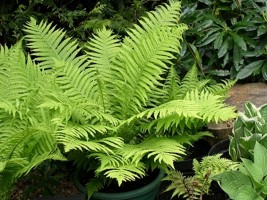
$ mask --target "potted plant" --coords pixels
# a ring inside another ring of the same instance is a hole
[[[170,170],[167,172],[167,176],[162,180],[170,182],[164,192],[172,191],[171,199],[175,196],[181,197],[183,199],[197,199],[202,200],[204,195],[211,195],[211,190],[210,188],[212,180],[211,177],[212,177],[226,171],[232,171],[237,169],[239,163],[237,163],[225,158],[221,158],[221,153],[213,156],[206,156],[199,162],[195,158],[193,162],[194,176],[184,176],[184,174],[179,171],[174,170]],[[214,194],[217,196],[219,194]]]
[[[86,185],[89,198],[94,193],[115,180],[119,186],[131,181],[144,177],[150,169],[173,167],[173,162],[182,158],[185,153],[184,143],[205,135],[195,127],[213,121],[224,121],[235,117],[234,109],[225,105],[220,95],[216,95],[208,90],[200,90],[198,85],[193,87],[189,84],[182,91],[176,92],[177,77],[171,63],[175,53],[179,51],[183,32],[187,29],[186,25],[178,23],[180,8],[180,2],[173,1],[160,7],[155,11],[150,12],[134,28],[128,31],[128,36],[122,41],[108,29],[99,30],[86,47],[86,54],[79,50],[77,41],[67,38],[63,30],[58,30],[50,24],[44,22],[38,23],[32,18],[25,28],[27,34],[25,37],[31,54],[14,65],[20,67],[8,68],[4,74],[9,71],[18,76],[15,84],[21,82],[26,92],[21,91],[19,86],[10,89],[10,93],[15,96],[13,101],[1,104],[1,120],[6,118],[10,119],[10,124],[1,124],[1,145],[12,140],[12,146],[4,146],[11,153],[5,155],[1,153],[0,181],[7,173],[7,166],[12,166],[11,159],[20,159],[22,150],[29,158],[36,158],[33,149],[41,155],[43,159],[68,159],[75,162],[77,169],[94,172],[92,176]],[[19,177],[40,163],[42,159],[30,163],[29,167],[18,170],[12,168],[12,173]],[[16,120],[26,128],[16,132],[11,137],[2,137],[8,135]],[[33,131],[34,144],[28,144],[24,138],[28,131]],[[10,63],[14,62],[13,57],[22,56],[23,52],[21,46],[17,45],[16,53],[9,58]],[[10,55],[4,55],[5,51],[13,53],[14,47],[10,49],[3,47],[1,53],[3,60]],[[21,111],[20,97],[15,95],[22,95],[21,99],[25,105]],[[9,79],[1,79],[3,83]],[[25,145],[30,147],[24,150]],[[40,132],[43,137],[39,137]]]
[[[267,171],[266,167],[267,163],[267,150],[264,146],[257,142],[256,143],[253,149],[253,160],[242,158],[242,162],[239,167],[239,170],[235,171],[226,171],[211,178],[220,182],[221,188],[228,194],[231,199],[238,200],[251,200],[253,199],[262,200],[266,199],[267,195],[267,188],[266,179]]]
[[[239,114],[239,116],[236,121],[234,125],[233,132],[233,136],[230,137],[230,144],[229,151],[230,155],[234,161],[238,161],[242,158],[253,159],[253,150],[256,142],[258,142],[267,148],[267,104],[263,105],[258,108],[250,102],[246,102],[244,106],[244,112]]]

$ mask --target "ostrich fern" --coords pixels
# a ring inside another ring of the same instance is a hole
[[[178,23],[180,14],[180,3],[175,0],[169,3],[159,7],[140,20],[138,25],[128,31],[128,35],[121,41],[117,35],[113,35],[111,31],[104,28],[100,30],[91,38],[83,51],[78,46],[77,41],[66,37],[65,32],[43,21],[38,24],[35,19],[31,19],[25,27],[26,39],[31,55],[25,58],[20,46],[11,48],[1,47],[0,67],[8,68],[0,72],[1,78],[0,87],[6,89],[6,83],[10,83],[11,79],[13,84],[7,92],[2,92],[0,98],[0,140],[1,144],[12,143],[14,147],[2,145],[5,150],[0,152],[0,182],[7,173],[4,169],[8,167],[8,162],[12,162],[12,154],[16,155],[15,159],[21,159],[22,168],[16,169],[14,174],[22,174],[26,173],[45,159],[58,159],[65,160],[61,153],[70,159],[75,156],[78,166],[85,166],[95,171],[97,179],[97,189],[102,186],[107,178],[115,179],[119,185],[126,181],[131,181],[144,176],[148,168],[161,167],[165,169],[186,154],[183,144],[206,134],[197,130],[197,124],[204,124],[210,121],[224,120],[235,117],[234,109],[223,104],[221,96],[196,88],[187,89],[179,96],[182,85],[175,91],[177,87],[167,86],[179,80],[173,77],[174,71],[170,66],[175,55],[181,48],[180,44],[183,32],[187,29],[186,25]],[[169,97],[165,99],[155,98],[163,94]],[[185,128],[192,135],[181,134]],[[164,86],[164,78],[170,70],[169,75]],[[7,59],[17,64],[9,65]],[[89,187],[91,195],[95,188]],[[19,52],[11,56],[14,49]],[[27,148],[28,139],[32,141]],[[6,73],[15,73],[12,76]],[[24,159],[28,159],[26,165]]]

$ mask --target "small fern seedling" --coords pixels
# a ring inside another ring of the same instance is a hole
[[[195,159],[193,161],[193,167],[195,175],[194,176],[186,177],[180,172],[175,170],[170,170],[167,172],[167,176],[162,180],[166,181],[170,181],[170,185],[166,188],[165,192],[169,191],[173,191],[172,194],[172,198],[175,196],[181,197],[187,200],[196,200],[194,199],[202,200],[203,194],[209,194],[209,191],[212,180],[211,179],[212,176],[219,174],[225,171],[237,170],[239,164],[237,163],[225,158],[221,158],[221,154],[218,154],[214,156],[208,156],[204,157],[202,161],[200,162]]]

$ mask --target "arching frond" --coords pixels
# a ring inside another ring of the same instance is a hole
[[[160,137],[156,137],[152,136],[145,139],[145,140],[138,144],[133,145],[127,144],[129,145],[124,145],[123,148],[118,150],[122,155],[123,157],[132,162],[137,164],[138,163],[143,159],[148,158],[152,158],[155,162],[164,163],[164,165],[174,167],[174,161],[176,161],[182,157],[185,153],[185,148],[178,142],[169,138]]]
[[[194,129],[198,128],[198,124],[202,126],[207,123],[212,121],[216,122],[220,121],[224,121],[230,118],[235,118],[234,107],[230,107],[225,104],[221,101],[221,96],[217,96],[205,91],[200,92],[197,90],[193,90],[186,93],[185,98],[180,100],[174,100],[166,103],[154,108],[145,111],[129,119],[128,122],[129,122],[135,118],[143,118],[150,119],[150,123],[143,125],[143,129],[148,130],[154,132],[163,132],[175,128],[183,132],[186,127],[190,129]]]
[[[71,150],[78,150],[82,151],[85,150],[95,152],[103,152],[109,154],[114,154],[113,150],[117,148],[121,148],[123,144],[123,140],[121,138],[117,137],[111,137],[113,136],[97,139],[93,139],[88,135],[93,134],[95,133],[93,132],[98,132],[103,133],[109,129],[111,129],[106,126],[102,125],[94,125],[80,126],[76,125],[76,127],[72,125],[68,125],[70,126],[64,126],[59,129],[57,135],[57,139],[58,143],[63,144],[64,146],[65,151],[68,152]]]
[[[113,70],[112,72],[113,61],[117,55],[119,50],[120,45],[120,41],[118,40],[116,35],[112,35],[112,31],[108,30],[104,28],[104,29],[97,31],[97,34],[92,38],[90,42],[88,42],[87,49],[88,49],[87,53],[90,59],[91,63],[90,69],[91,73],[95,73],[91,77],[91,82],[96,84],[91,88],[90,87],[91,93],[91,98],[96,99],[101,102],[102,106],[105,110],[108,110],[110,106],[110,97],[114,79],[113,78]],[[98,94],[98,99],[94,96]]]
[[[135,26],[135,29],[131,29],[128,33],[129,37],[126,37],[123,43],[115,63],[114,69],[116,73],[115,83],[117,88],[114,94],[117,106],[114,108],[119,112],[129,113],[130,114],[139,112],[146,103],[151,92],[159,83],[161,76],[168,67],[167,65],[173,57],[173,53],[178,53],[180,46],[179,40],[182,40],[182,34],[187,28],[187,26],[182,24],[177,24],[177,16],[179,15],[180,3],[176,2],[170,6],[163,6],[158,9],[157,12],[152,12],[148,14],[148,17],[143,18],[140,22],[141,26]]]
[[[37,23],[35,19],[31,18],[25,27],[24,31],[27,33],[26,37],[27,41],[29,41],[28,45],[32,51],[32,55],[36,56],[35,60],[39,63],[40,67],[48,72],[47,70],[51,69],[54,64],[55,59],[56,60],[68,62],[75,66],[81,65],[82,57],[78,56],[80,49],[78,49],[78,45],[77,41],[68,38],[64,40],[65,34],[63,30],[58,29],[54,26],[52,28],[52,23],[48,24],[47,22],[41,21],[39,25]]]
[[[14,105],[15,105],[15,101],[24,98],[27,94],[29,82],[27,79],[26,69],[25,58],[24,54],[22,50],[22,43],[21,41],[9,49],[2,47],[1,50],[4,49],[5,58],[1,58],[0,63],[0,101],[9,101]]]
[[[194,101],[201,106],[201,110],[199,114],[202,118],[205,123],[214,122],[218,123],[220,121],[226,121],[229,119],[233,119],[238,115],[234,112],[235,110],[236,109],[232,106],[228,106],[223,102],[221,100],[221,96],[217,95],[214,95],[211,93],[203,91],[199,93],[196,89],[195,91],[188,92],[185,97],[185,100],[189,100]]]
[[[173,65],[169,70],[165,83],[156,88],[153,92],[149,98],[149,102],[148,104],[154,107],[155,105],[159,105],[162,103],[164,103],[169,102],[169,101],[178,99],[179,92],[180,86],[180,78],[177,73],[174,67]]]
[[[220,95],[224,97],[227,97],[227,94],[229,91],[233,86],[236,82],[236,80],[222,80],[222,83],[218,83],[213,85],[211,85],[205,88],[208,91],[214,94],[215,95]]]
[[[200,84],[199,86],[198,71],[196,65],[195,63],[187,73],[183,79],[182,79],[179,92],[179,99],[180,99],[184,98],[186,94],[192,90],[199,89]]]
[[[92,156],[99,160],[101,164],[99,168],[97,168],[96,173],[98,174],[103,173],[106,177],[117,180],[119,186],[125,181],[133,181],[144,176],[145,174],[145,167],[144,163],[140,162],[136,164],[137,163],[133,163],[129,160],[124,159],[120,156],[115,154],[116,155],[111,155],[100,153],[96,153],[91,155]]]

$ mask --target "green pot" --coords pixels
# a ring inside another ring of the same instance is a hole
[[[155,200],[156,196],[159,191],[161,180],[164,176],[164,171],[160,170],[158,175],[152,182],[145,186],[141,188],[126,192],[116,193],[110,193],[98,192],[94,193],[90,200]],[[85,188],[78,180],[77,176],[75,177],[74,183],[77,189],[81,192],[86,194],[87,193]],[[138,180],[141,181],[143,180]]]

